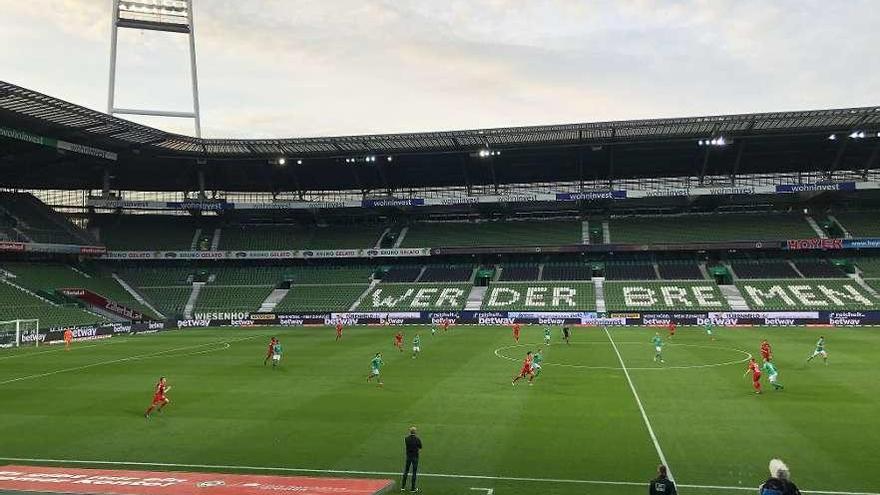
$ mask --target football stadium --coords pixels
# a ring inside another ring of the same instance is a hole
[[[403,440],[413,426],[422,442],[417,489],[429,494],[641,494],[663,464],[680,493],[730,495],[758,491],[771,458],[784,459],[802,493],[861,495],[880,494],[880,374],[880,107],[867,107],[612,121],[465,130],[279,139],[204,138],[168,132],[8,82],[0,86],[0,491],[129,495],[263,494],[272,492],[368,494],[405,489]],[[155,29],[154,21],[130,18],[117,6],[119,27]]]

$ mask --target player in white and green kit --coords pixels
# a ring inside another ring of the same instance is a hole
[[[714,329],[712,324],[710,321],[706,321],[706,322],[704,326],[707,336],[712,340],[716,340],[715,339],[713,332]]]
[[[662,339],[659,334],[660,333],[655,333],[655,335],[651,341],[654,346],[655,350],[654,362],[664,363],[662,355],[662,349],[664,344]]]
[[[811,356],[807,359],[807,363],[817,356],[821,356],[827,366],[828,363],[827,358],[828,357],[827,352],[825,349],[825,341],[824,336],[820,336],[820,337],[816,344],[816,348]]]
[[[272,360],[272,365],[274,369],[280,362],[282,355],[283,350],[280,342],[276,342],[273,347]]]
[[[762,367],[764,372],[768,375],[768,380],[775,390],[779,390],[784,389],[784,386],[778,382],[778,371],[776,367],[773,363],[769,361],[765,361]]]
[[[419,334],[416,334],[413,340],[412,354],[412,358],[415,359],[420,352],[420,338]]]
[[[373,378],[377,378],[378,384],[380,386],[384,385],[380,376],[380,369],[384,362],[381,356],[381,352],[377,352],[373,359],[371,360],[370,365],[371,370],[367,377],[367,382],[371,382]]]
[[[532,368],[534,377],[530,383],[531,384],[535,379],[539,377],[542,371],[542,366],[544,358],[541,349],[538,349],[534,354],[532,360]]]
[[[544,345],[550,345],[551,343],[552,332],[550,327],[546,327],[544,331]]]

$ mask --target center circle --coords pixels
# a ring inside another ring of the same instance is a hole
[[[661,365],[650,367],[626,366],[626,370],[632,371],[645,370],[666,370],[711,368],[746,363],[753,355],[745,350],[732,347],[697,344],[688,344],[668,343],[665,347],[682,347],[710,349],[716,351],[728,351],[733,354],[741,355],[743,357],[724,361],[689,365],[675,365],[671,366]],[[519,348],[546,348],[542,344],[534,343],[523,343],[504,346],[495,349],[494,354],[499,358],[519,363],[523,358],[510,356],[508,350]],[[542,364],[545,368],[550,366],[580,369],[605,370],[624,370],[622,366],[600,366],[564,363],[555,363],[550,360],[545,360]],[[569,344],[553,343],[549,347],[586,346],[602,345],[610,347],[610,342],[573,342]],[[653,353],[651,344],[643,342],[614,342],[618,346],[638,345],[646,348],[646,353]]]

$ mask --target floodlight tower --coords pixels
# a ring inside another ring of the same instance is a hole
[[[192,5],[192,0],[111,0],[112,5],[111,28],[111,45],[107,113],[112,115],[119,114],[142,115],[193,119],[196,137],[201,137],[200,117]],[[114,107],[117,49],[117,35],[120,28],[144,29],[168,33],[188,34],[193,104],[193,111],[171,111],[163,110],[118,108]]]

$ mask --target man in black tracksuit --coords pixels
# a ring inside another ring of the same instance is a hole
[[[404,491],[406,485],[407,477],[411,467],[412,469],[411,491],[415,492],[419,491],[416,487],[419,457],[419,453],[422,446],[421,440],[416,436],[416,429],[414,426],[410,428],[410,433],[405,439],[405,443],[406,461],[402,479],[400,491]]]
[[[658,476],[649,483],[649,495],[676,495],[677,493],[674,482],[668,478],[666,466],[661,464],[658,468]]]

